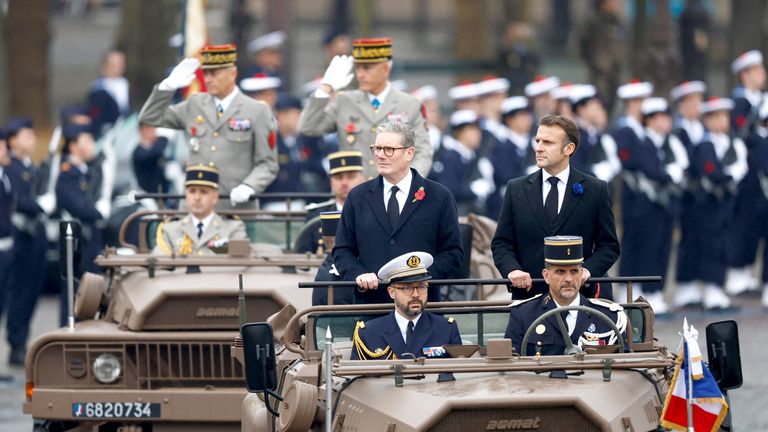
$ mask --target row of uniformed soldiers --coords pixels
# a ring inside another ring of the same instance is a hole
[[[633,80],[619,87],[616,95],[623,103],[623,112],[613,125],[608,125],[608,116],[594,85],[562,83],[555,77],[540,77],[526,87],[525,95],[507,97],[508,84],[504,79],[491,77],[477,83],[465,83],[449,90],[455,109],[449,119],[446,135],[441,135],[435,119],[426,118],[431,127],[429,134],[435,156],[430,177],[446,185],[454,192],[460,211],[498,215],[497,203],[508,180],[535,171],[535,120],[551,113],[574,118],[580,130],[580,144],[571,162],[573,166],[602,180],[621,184],[622,255],[619,270],[621,275],[667,275],[674,228],[679,224],[682,237],[677,253],[675,307],[701,302],[705,308],[729,308],[731,295],[763,290],[763,304],[768,307],[768,277],[764,271],[760,282],[752,274],[759,243],[768,236],[768,144],[767,135],[768,103],[762,91],[766,81],[762,53],[752,50],[738,57],[731,66],[740,83],[729,98],[708,97],[705,83],[699,81],[685,82],[674,88],[668,98],[655,97],[651,83]],[[660,284],[637,287],[660,314],[669,310]],[[429,85],[413,92],[425,101],[438,99],[435,89]]]
[[[61,159],[48,160],[48,166],[40,167],[31,160],[38,142],[31,119],[15,118],[7,121],[0,131],[0,218],[0,311],[7,312],[8,342],[11,348],[9,362],[14,365],[23,365],[31,318],[39,295],[45,283],[49,236],[45,231],[51,228],[55,231],[58,227],[50,227],[49,218],[60,216],[79,220],[82,225],[81,267],[77,273],[94,268],[93,260],[101,247],[100,234],[101,222],[109,216],[110,206],[108,201],[101,201],[97,183],[92,178],[89,163],[95,159],[94,142],[88,126],[69,123],[62,126],[63,144]],[[58,169],[49,169],[51,163],[55,163]]]

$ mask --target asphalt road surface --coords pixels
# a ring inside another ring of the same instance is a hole
[[[768,391],[768,375],[765,371],[766,357],[768,357],[768,312],[761,308],[759,298],[746,298],[735,301],[742,308],[734,312],[707,313],[696,309],[690,309],[667,316],[657,318],[655,334],[661,342],[676,351],[680,340],[683,319],[684,315],[701,333],[700,345],[706,357],[704,338],[706,325],[712,322],[731,319],[735,320],[739,327],[744,384],[741,388],[729,392],[734,431],[768,431]],[[25,382],[23,368],[9,368],[7,362],[9,351],[5,338],[5,324],[0,331],[0,374],[13,376],[13,382],[9,384],[0,384],[0,428],[3,432],[32,431],[32,419],[22,413]],[[32,329],[33,338],[57,326],[58,306],[58,297],[43,297],[38,305],[34,318]]]

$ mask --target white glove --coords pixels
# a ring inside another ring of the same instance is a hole
[[[344,88],[350,84],[354,76],[352,72],[353,66],[353,57],[346,55],[337,55],[332,60],[325,72],[324,76],[322,80],[322,84],[328,84],[334,91],[334,92]]]
[[[37,203],[45,213],[49,215],[55,210],[56,206],[56,196],[52,193],[47,193],[42,195],[37,198]]]
[[[479,198],[483,199],[487,197],[493,190],[493,186],[487,180],[483,179],[477,179],[470,184],[470,188],[473,193]]]
[[[680,184],[683,179],[684,173],[683,169],[679,165],[671,164],[666,167],[666,171],[672,180],[673,184]]]
[[[172,182],[176,184],[180,178],[184,178],[184,172],[181,167],[180,163],[176,161],[167,161],[164,168],[164,176],[167,180]]]
[[[233,204],[239,204],[247,202],[250,198],[255,192],[255,191],[252,187],[245,184],[241,184],[232,189],[230,193],[230,199]]]
[[[108,200],[104,199],[99,199],[95,204],[96,209],[101,215],[104,220],[108,219],[110,215],[111,209],[111,204]]]
[[[172,91],[186,87],[195,79],[195,73],[201,64],[197,58],[185,58],[171,71],[170,75],[161,82],[158,87],[159,90]]]

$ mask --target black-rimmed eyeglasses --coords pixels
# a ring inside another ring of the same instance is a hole
[[[373,156],[377,156],[383,150],[385,157],[393,157],[395,150],[406,149],[409,147],[393,147],[377,146],[373,145],[369,147],[371,152]]]
[[[415,288],[419,294],[425,294],[428,289],[428,284],[419,284],[421,285],[414,286],[410,285],[406,286],[401,286],[389,285],[393,288],[402,291],[404,294],[409,296],[413,294]]]

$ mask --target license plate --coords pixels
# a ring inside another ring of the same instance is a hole
[[[155,418],[160,417],[160,403],[126,402],[88,402],[86,403],[73,403],[72,408],[73,417],[78,418]]]

